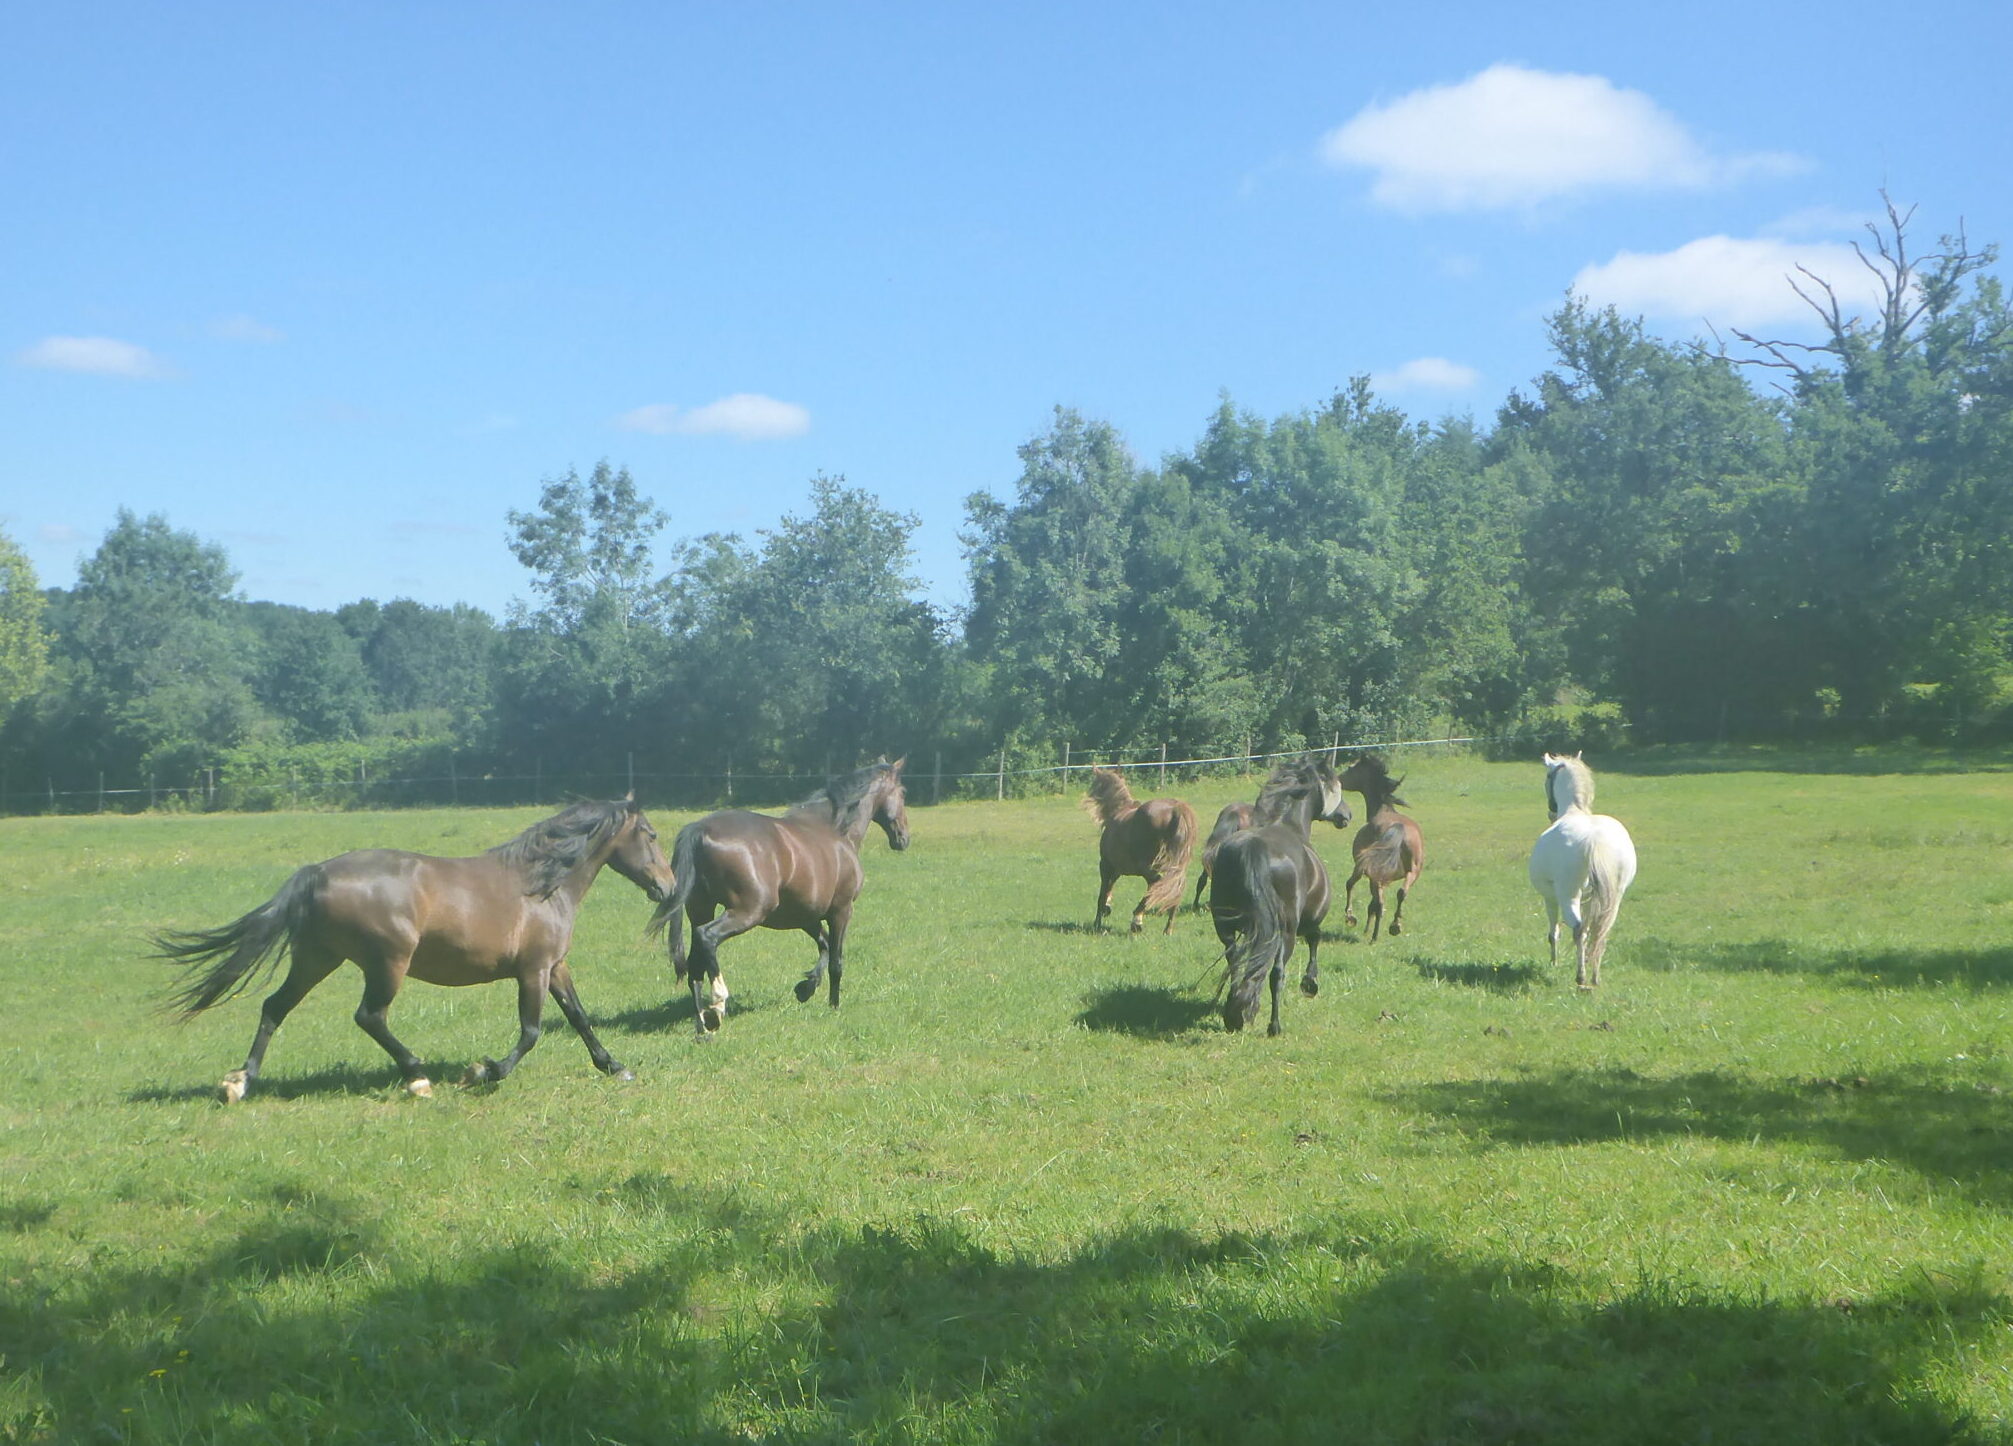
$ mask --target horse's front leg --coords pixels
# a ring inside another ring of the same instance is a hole
[[[1345,907],[1344,922],[1347,927],[1356,927],[1358,920],[1353,908],[1353,890],[1359,880],[1366,877],[1359,866],[1353,870],[1345,884]]]
[[[536,1044],[542,1033],[542,1012],[547,989],[548,970],[527,967],[519,976],[518,1006],[520,1027],[517,1041],[509,1053],[500,1061],[486,1057],[466,1071],[462,1083],[467,1086],[497,1083],[508,1076],[521,1060]]]
[[[598,1070],[617,1079],[629,1080],[634,1078],[632,1072],[612,1057],[596,1036],[580,1002],[566,961],[562,959],[552,972],[550,979],[550,992],[568,1021],[587,1047],[592,1061]]]
[[[852,905],[848,903],[834,910],[828,920],[830,942],[828,1004],[835,1009],[839,1006],[844,964],[844,941],[849,924]]]
[[[1100,864],[1100,882],[1093,920],[1092,931],[1102,931],[1105,926],[1105,920],[1111,908],[1111,901],[1118,875],[1101,859]]]

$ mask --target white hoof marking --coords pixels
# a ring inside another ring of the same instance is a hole
[[[417,1078],[407,1082],[406,1087],[409,1093],[418,1098],[430,1098],[432,1094],[432,1087],[430,1081],[424,1078]]]
[[[245,1096],[249,1085],[245,1070],[235,1070],[226,1075],[220,1085],[220,1097],[225,1104],[241,1101]]]

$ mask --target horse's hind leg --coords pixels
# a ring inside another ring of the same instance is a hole
[[[431,1094],[431,1086],[422,1062],[390,1032],[387,1021],[388,1010],[399,989],[409,958],[399,958],[395,961],[358,961],[365,971],[365,988],[362,1000],[354,1016],[355,1022],[390,1055],[401,1071],[407,1091],[422,1098]]]
[[[1353,870],[1345,884],[1345,905],[1344,922],[1347,927],[1356,927],[1358,920],[1353,908],[1353,890],[1357,883],[1366,876],[1359,866]]]
[[[634,1079],[632,1072],[611,1056],[595,1035],[579,999],[567,964],[563,959],[553,970],[550,979],[550,992],[568,1021],[585,1044],[596,1068],[605,1074],[624,1080]]]
[[[463,1082],[466,1086],[495,1083],[507,1077],[522,1059],[536,1044],[542,1033],[542,1011],[547,988],[544,975],[534,969],[519,976],[519,1008],[520,1030],[516,1044],[502,1061],[486,1058],[467,1070]]]
[[[1286,961],[1291,947],[1290,938],[1275,956],[1269,974],[1271,1012],[1267,1036],[1276,1037],[1284,1031],[1281,1021],[1281,998]]]
[[[1136,934],[1143,931],[1148,899],[1160,880],[1160,874],[1149,872],[1145,877],[1147,884],[1147,891],[1137,903],[1131,916],[1129,932]],[[1173,924],[1173,915],[1171,910],[1168,925],[1170,932]]]
[[[760,922],[760,915],[745,916],[728,910],[695,929],[693,935],[693,959],[687,971],[695,1008],[695,1026],[698,1036],[703,1039],[718,1031],[724,1020],[729,993],[721,975],[718,954],[719,944],[748,931]]]
[[[1316,959],[1320,937],[1320,924],[1318,920],[1310,924],[1301,934],[1307,945],[1308,957],[1300,987],[1303,994],[1311,998],[1319,994],[1319,973]]]
[[[1400,935],[1401,929],[1402,913],[1408,890],[1405,884],[1401,883],[1396,888],[1395,901],[1388,932],[1393,936]]]
[[[242,1067],[226,1075],[220,1086],[220,1095],[227,1104],[241,1100],[259,1076],[264,1056],[275,1031],[301,999],[343,962],[341,954],[297,940],[292,951],[289,971],[280,985],[262,1004],[260,1023],[251,1047]]]
[[[830,947],[829,938],[825,923],[821,920],[815,925],[804,930],[817,944],[818,956],[815,965],[793,989],[799,1003],[808,1002],[823,979],[828,965]]]
[[[1367,910],[1367,921],[1369,929],[1369,942],[1374,943],[1379,936],[1384,912],[1382,884],[1373,876],[1369,881],[1370,901]]]
[[[1096,905],[1094,910],[1093,931],[1102,931],[1105,926],[1105,920],[1111,908],[1111,899],[1118,876],[1109,865],[1100,860],[1100,882]]]

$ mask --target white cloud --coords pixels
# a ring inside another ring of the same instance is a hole
[[[1440,357],[1424,357],[1408,361],[1391,371],[1374,373],[1370,382],[1376,391],[1461,391],[1472,387],[1481,380],[1481,375],[1475,368]]]
[[[16,354],[16,362],[25,367],[127,378],[155,378],[167,375],[168,370],[147,348],[110,338],[50,336]]]
[[[1871,276],[1850,246],[1831,242],[1796,243],[1775,238],[1739,238],[1717,235],[1700,238],[1666,253],[1619,252],[1611,261],[1584,267],[1573,280],[1572,290],[1595,305],[1612,305],[1624,313],[1749,329],[1813,320],[1813,313],[1790,285],[1793,278],[1808,295],[1822,299],[1822,291],[1797,268],[1802,267],[1832,285],[1847,316],[1878,307],[1879,297]]]
[[[1499,63],[1462,82],[1413,91],[1388,104],[1368,106],[1322,140],[1321,156],[1337,168],[1364,167],[1376,172],[1371,197],[1382,205],[1413,212],[1522,207],[1599,188],[1692,189],[1718,184],[1755,172],[1780,173],[1800,166],[1794,158],[1779,153],[1717,158],[1701,147],[1678,121],[1642,92],[1620,88],[1604,77],[1541,71]]]
[[[84,539],[81,531],[75,527],[67,524],[45,524],[39,528],[39,536],[45,542],[61,545],[79,544]]]
[[[236,314],[212,321],[209,330],[211,335],[219,340],[252,344],[274,344],[286,339],[283,332],[248,315]]]
[[[673,404],[649,404],[617,417],[618,427],[658,435],[727,435],[742,440],[773,440],[800,436],[808,432],[812,421],[806,408],[758,394],[738,393],[690,410]]]

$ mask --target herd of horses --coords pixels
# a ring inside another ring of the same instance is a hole
[[[711,812],[680,829],[668,857],[635,799],[577,803],[479,856],[452,859],[393,849],[363,849],[299,868],[267,902],[222,927],[157,934],[156,954],[186,968],[169,1002],[186,1019],[238,994],[289,961],[280,985],[265,998],[247,1059],[220,1084],[224,1101],[241,1100],[258,1078],[272,1035],[306,994],[346,960],[360,966],[365,988],[354,1021],[393,1058],[410,1093],[430,1094],[427,1068],[388,1028],[387,1011],[406,978],[454,986],[514,979],[518,984],[519,1038],[502,1060],[485,1058],[468,1070],[464,1084],[503,1080],[539,1040],[546,997],[554,999],[604,1074],[632,1077],[599,1042],[577,997],[567,958],[580,902],[604,866],[632,881],[656,904],[648,930],[666,934],[675,977],[689,986],[700,1040],[722,1027],[729,995],[720,970],[719,945],[755,927],[804,932],[817,946],[816,962],[794,989],[803,1003],[827,980],[830,1006],[840,1004],[845,936],[862,883],[860,845],[876,824],[897,852],[910,843],[901,761],[882,760],[838,778],[778,817],[736,808]],[[1367,934],[1373,943],[1383,926],[1385,889],[1394,891],[1388,932],[1401,933],[1404,905],[1424,862],[1423,839],[1382,756],[1365,752],[1340,771],[1319,753],[1280,761],[1251,803],[1227,804],[1202,847],[1195,907],[1205,898],[1223,952],[1222,1017],[1230,1032],[1252,1024],[1270,985],[1270,1034],[1279,1035],[1282,981],[1297,940],[1308,946],[1301,991],[1317,994],[1320,930],[1332,900],[1329,873],[1310,840],[1317,821],[1344,828],[1355,820],[1344,793],[1361,795],[1365,818],[1351,840],[1352,871],[1344,887],[1345,922],[1354,927],[1353,889],[1368,883]],[[1616,819],[1592,813],[1593,777],[1581,758],[1544,755],[1549,825],[1533,847],[1528,874],[1546,904],[1554,966],[1561,919],[1573,930],[1580,988],[1597,987],[1602,952],[1637,863],[1629,833]],[[1146,879],[1130,928],[1163,910],[1172,931],[1199,835],[1194,809],[1178,798],[1135,800],[1120,769],[1095,766],[1085,807],[1100,821],[1100,880],[1092,929],[1103,929],[1119,877]]]

